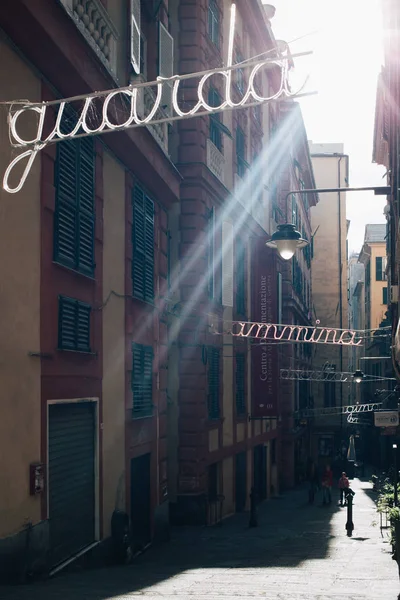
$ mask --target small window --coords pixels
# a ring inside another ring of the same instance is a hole
[[[237,173],[240,177],[244,177],[248,165],[245,159],[245,138],[243,130],[239,127],[237,127],[236,132],[236,147],[237,169]]]
[[[208,33],[209,37],[215,46],[219,47],[220,25],[220,15],[216,0],[209,0],[208,11]]]
[[[389,304],[388,303],[388,287],[384,287],[382,290],[383,294],[383,298],[382,303],[385,305]]]
[[[132,344],[132,376],[131,381],[133,400],[132,414],[133,418],[139,418],[151,416],[153,411],[152,387],[153,375],[153,350],[151,346],[145,346],[138,344]]]
[[[59,301],[58,339],[58,348],[64,350],[69,350],[79,352],[90,352],[90,319],[91,309],[90,305],[68,297],[60,296]]]
[[[375,261],[376,273],[376,281],[386,281],[387,277],[386,276],[386,257],[376,257]]]
[[[336,407],[336,386],[335,379],[336,365],[331,364],[328,371],[327,370],[326,379],[324,383],[324,407]]]
[[[296,197],[293,193],[292,198],[292,224],[295,225],[296,229],[298,228],[299,224],[298,206],[297,204]]]
[[[236,412],[238,416],[242,416],[246,413],[246,409],[245,376],[246,358],[245,353],[236,353],[236,370],[235,374],[236,392]]]
[[[213,347],[208,347],[208,414],[210,419],[218,419],[220,416],[220,350]]]

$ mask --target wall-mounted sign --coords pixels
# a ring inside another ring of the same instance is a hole
[[[399,424],[399,415],[398,411],[378,411],[374,413],[374,422],[375,426],[380,427],[397,427]]]

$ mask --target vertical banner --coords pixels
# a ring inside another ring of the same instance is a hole
[[[252,247],[252,321],[264,323],[277,323],[278,311],[277,276],[276,265],[276,252],[265,245],[266,239],[261,238],[254,240]],[[252,363],[252,383],[251,400],[253,417],[275,417],[278,413],[278,386],[279,378],[278,349],[275,343],[270,341],[263,345],[262,340],[255,340],[251,348]]]

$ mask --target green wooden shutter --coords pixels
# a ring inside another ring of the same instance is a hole
[[[79,150],[79,210],[78,233],[78,267],[80,271],[92,275],[94,271],[94,245],[95,227],[94,204],[95,174],[95,162],[93,140],[90,138],[84,138],[79,141],[80,146]]]
[[[77,312],[76,319],[77,324],[76,345],[78,351],[86,352],[90,352],[90,318],[91,310],[90,306],[86,304],[81,302],[77,302],[77,306],[76,308]]]
[[[383,264],[382,257],[376,257],[375,262],[376,260],[376,281],[382,281],[383,279]]]
[[[140,186],[135,186],[133,194],[133,228],[132,232],[133,248],[132,274],[133,286],[133,295],[140,299],[152,302],[154,298],[154,203],[150,198],[146,196]]]
[[[244,353],[236,353],[236,371],[235,375],[236,385],[236,409],[237,415],[241,415],[245,414],[246,410],[245,393],[245,372],[246,358]]]
[[[213,347],[209,347],[208,350],[208,407],[209,418],[216,419],[220,417],[220,365],[220,350]]]
[[[75,350],[76,346],[76,314],[75,301],[69,298],[59,297],[59,338],[58,345],[60,349],[64,349]]]
[[[388,304],[388,287],[385,287],[382,289],[383,293],[383,304],[386,305]]]
[[[154,300],[154,202],[146,196],[145,199],[145,276],[144,282],[145,300],[151,302]]]
[[[90,305],[68,297],[59,296],[59,336],[58,345],[60,349],[86,352],[90,352],[90,319],[91,309]]]
[[[213,207],[209,210],[208,221],[208,296],[210,299],[214,299],[215,291],[215,283],[214,260],[214,248],[215,240],[214,242],[215,230],[215,212]]]
[[[152,347],[138,344],[132,344],[132,383],[133,405],[132,414],[133,418],[139,418],[149,416],[152,414],[153,407],[152,392],[153,360],[153,351]]]
[[[78,186],[77,166],[78,152],[78,147],[76,143],[71,141],[65,141],[57,145],[57,156],[55,174],[56,196],[55,222],[54,235],[55,251],[54,256],[56,261],[72,268],[76,268],[76,240],[77,208],[76,201]]]
[[[94,143],[91,137],[79,140],[65,141],[57,145],[57,156],[55,166],[56,203],[54,227],[54,258],[58,262],[92,277],[94,271],[94,246],[95,224],[94,198],[95,180],[95,160]],[[61,129],[64,133],[71,130],[76,122],[76,115],[66,111],[63,117]]]

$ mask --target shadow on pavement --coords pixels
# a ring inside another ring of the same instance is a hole
[[[153,548],[139,557],[130,565],[62,574],[52,579],[28,585],[0,588],[0,597],[4,600],[92,600],[103,600],[143,591],[152,586],[151,594],[157,595],[157,584],[168,581],[168,589],[174,594],[174,577],[180,573],[179,588],[181,592],[186,580],[192,586],[195,577],[206,576],[206,570],[252,569],[279,567],[295,567],[306,560],[324,559],[327,555],[332,534],[330,523],[333,515],[341,509],[343,516],[343,528],[346,520],[346,510],[337,506],[337,493],[334,489],[332,505],[322,506],[320,493],[313,505],[307,503],[308,489],[304,487],[286,494],[279,499],[266,502],[258,508],[258,528],[248,528],[249,513],[242,513],[225,520],[221,527],[203,528],[173,528],[170,542]],[[165,582],[162,588],[165,594]]]

